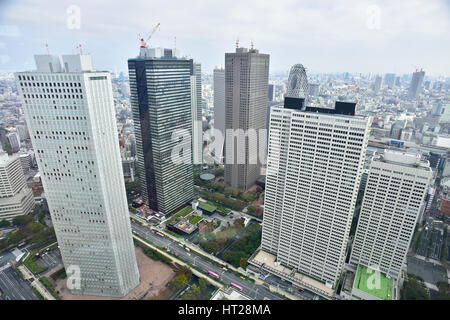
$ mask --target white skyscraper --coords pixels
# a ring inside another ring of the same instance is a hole
[[[309,107],[301,111],[303,100],[285,98],[285,107],[274,107],[271,111],[262,238],[262,250],[275,255],[278,263],[309,277],[321,281],[329,288],[334,287],[340,275],[344,262],[348,238],[360,183],[368,140],[370,119],[354,116],[355,103],[336,103],[335,110]]]
[[[79,268],[80,274],[81,286],[71,291],[76,294],[122,297],[139,284],[139,276],[132,237],[120,155],[110,73],[106,71],[93,70],[91,57],[87,55],[63,55],[61,64],[58,56],[48,55],[35,55],[37,70],[29,72],[20,72],[15,74],[27,121],[52,219],[65,268]]]
[[[374,154],[369,169],[369,174],[352,249],[350,263],[355,266],[360,265],[376,269],[397,280],[406,260],[407,253],[418,217],[422,206],[425,205],[424,200],[432,174],[428,161],[421,159],[421,155],[416,152],[386,150],[383,155]]]

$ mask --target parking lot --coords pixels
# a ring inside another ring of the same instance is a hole
[[[7,264],[0,268],[0,292],[1,290],[0,300],[39,300],[31,288],[28,280],[23,280],[20,276],[12,267]]]
[[[407,262],[407,272],[418,276],[422,278],[426,282],[436,285],[436,283],[442,281],[447,282],[447,273],[445,268],[441,265],[432,263],[432,262],[422,260],[416,257],[408,257]]]
[[[60,251],[58,248],[51,251],[41,254],[41,255],[35,262],[39,267],[44,268],[48,268],[48,271],[49,270],[61,264],[62,264],[62,260]]]

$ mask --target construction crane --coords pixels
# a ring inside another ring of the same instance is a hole
[[[160,25],[160,23],[158,23],[153,29],[150,33],[146,40],[139,35],[140,47],[141,48],[147,48],[148,46],[148,44],[147,43],[158,29]]]

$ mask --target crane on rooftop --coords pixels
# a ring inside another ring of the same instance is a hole
[[[148,46],[147,42],[149,41],[154,34],[159,28],[160,27],[160,23],[157,23],[157,24],[150,33],[146,40],[144,40],[144,38],[139,35],[140,47],[141,48],[147,48]]]

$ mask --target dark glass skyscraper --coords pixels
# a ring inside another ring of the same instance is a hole
[[[186,130],[192,138],[191,91],[191,77],[193,73],[193,61],[179,57],[176,49],[148,48],[142,48],[139,57],[128,60],[130,82],[131,100],[136,140],[137,164],[142,190],[142,195],[144,202],[148,202],[148,206],[155,211],[169,214],[193,199],[193,177],[192,150],[182,153],[183,163],[179,164],[173,163],[172,152],[180,142],[176,139],[172,139],[172,135],[175,130]]]
[[[412,78],[408,93],[409,100],[410,99],[416,99],[421,92],[422,88],[423,78],[424,80],[425,73],[422,69],[421,71],[418,71],[414,72]]]

